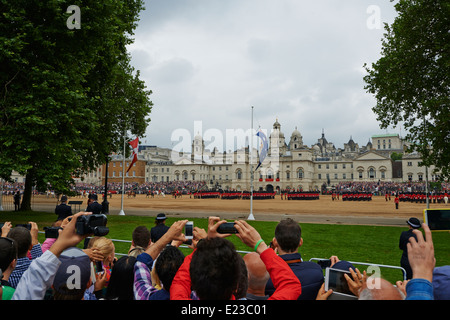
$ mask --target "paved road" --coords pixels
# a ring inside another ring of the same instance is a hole
[[[281,214],[259,213],[253,213],[255,220],[266,221],[279,221],[284,218],[288,217],[292,218],[300,223],[315,223],[332,224],[355,225],[369,225],[392,226],[400,226],[402,227],[406,225],[406,219],[402,217],[370,216],[354,216],[315,214]],[[248,219],[249,215],[249,212],[199,212],[172,210],[164,210],[164,213],[169,217],[180,217],[203,218],[207,218],[208,216],[215,215],[227,220],[244,219]],[[154,217],[162,211],[154,210],[133,208],[125,209],[125,214],[128,215],[149,216]],[[41,204],[33,206],[33,210],[39,210],[47,212],[54,212],[54,204]],[[110,212],[111,215],[118,215],[119,211],[118,209],[112,209]]]
[[[367,217],[357,216],[329,215],[296,214],[298,215],[286,214],[253,213],[255,220],[266,221],[279,221],[284,218],[292,218],[300,223],[314,223],[354,225],[369,225],[392,226],[406,226],[406,218],[401,217],[365,216]],[[212,213],[204,212],[184,212],[173,210],[171,211],[165,210],[166,215],[169,217],[182,217],[203,218],[207,218],[208,216],[215,215],[227,220],[242,219],[248,219],[249,215],[249,212],[224,212],[220,213],[216,212]],[[156,215],[161,211],[150,210],[128,209],[125,212],[126,215],[140,215],[156,217]],[[118,210],[112,210],[111,214],[115,215],[118,214]]]

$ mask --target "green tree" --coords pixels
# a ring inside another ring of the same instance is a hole
[[[402,159],[403,155],[402,153],[392,152],[390,158],[391,156],[391,158],[393,161],[400,160]]]
[[[442,176],[448,178],[450,174],[450,99],[450,2],[446,0],[400,0],[395,6],[398,16],[391,25],[385,25],[386,32],[382,44],[381,58],[370,67],[364,65],[368,73],[364,78],[367,91],[375,96],[377,102],[373,110],[377,116],[381,128],[385,128],[403,123],[407,133],[406,139],[412,143],[408,151],[419,151],[422,156],[422,164],[427,166],[434,165],[440,170]]]
[[[139,78],[139,72],[132,69],[126,46],[133,41],[132,36],[138,20],[138,14],[143,8],[142,0],[69,1],[55,0],[44,1],[34,0],[0,0],[0,176],[8,180],[13,169],[26,177],[22,210],[30,210],[32,186],[44,191],[50,184],[55,191],[66,192],[73,181],[72,176],[85,173],[105,162],[107,153],[120,150],[124,130],[128,128],[133,135],[144,135],[149,119],[152,103],[149,98],[151,93]],[[77,5],[81,11],[81,29],[68,29],[65,22],[71,14],[66,12],[68,5]]]

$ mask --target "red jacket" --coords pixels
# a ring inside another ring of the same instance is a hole
[[[263,261],[276,289],[269,300],[295,300],[301,295],[301,286],[300,282],[286,262],[275,253],[273,249],[268,248],[259,256]],[[172,282],[170,290],[170,296],[171,300],[189,300],[191,292],[191,280],[189,271],[190,265],[194,251],[190,255],[186,257],[175,276]],[[230,299],[235,300],[234,295]]]

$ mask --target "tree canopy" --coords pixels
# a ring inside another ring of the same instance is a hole
[[[30,209],[31,188],[35,186],[44,191],[49,183],[58,192],[67,192],[74,176],[86,173],[104,163],[108,154],[121,150],[124,130],[129,130],[132,135],[144,136],[152,105],[150,98],[151,93],[140,78],[139,72],[132,67],[126,46],[133,42],[132,35],[139,19],[139,13],[143,8],[142,0],[69,1],[53,0],[46,1],[32,0],[0,0],[0,177],[8,180],[13,170],[26,177],[25,189],[22,206],[24,210]],[[66,11],[69,5],[79,6],[81,20],[78,28],[69,29],[67,25],[72,13]]]
[[[370,66],[364,65],[368,73],[364,78],[367,91],[375,96],[377,105],[373,108],[382,129],[402,124],[408,132],[406,138],[412,144],[408,152],[417,151],[422,155],[422,164],[427,166],[435,165],[443,178],[448,178],[450,174],[450,54],[450,2],[446,0],[400,0],[395,5],[398,16],[391,25],[386,24],[382,47],[381,58]]]

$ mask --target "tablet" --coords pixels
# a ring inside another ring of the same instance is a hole
[[[347,281],[343,275],[347,273],[351,277],[351,272],[338,269],[330,268],[326,268],[325,281],[325,292],[332,288],[333,292],[329,297],[328,300],[356,300],[359,298],[353,294],[349,289]]]
[[[427,224],[431,231],[446,231],[450,230],[450,209],[424,209],[424,222]]]

